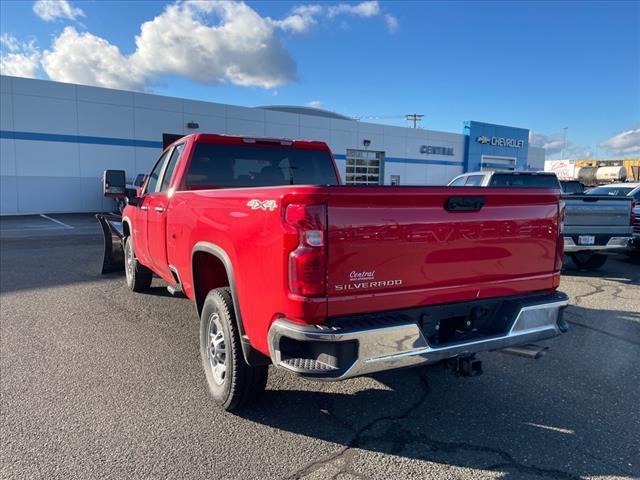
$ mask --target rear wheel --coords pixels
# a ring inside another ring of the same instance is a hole
[[[132,238],[128,236],[125,241],[124,251],[125,271],[127,285],[133,292],[142,292],[148,290],[151,284],[153,275],[151,271],[139,262],[135,256]]]
[[[268,373],[268,367],[264,365],[258,366],[250,366],[245,362],[242,351],[240,335],[237,329],[231,294],[229,288],[219,288],[209,292],[205,300],[201,314],[200,333],[200,349],[201,359],[210,392],[217,403],[227,410],[231,411],[251,403],[258,399],[265,390]]]
[[[602,254],[598,254],[583,252],[571,254],[571,258],[576,267],[582,270],[595,270],[603,266],[607,260],[607,256]]]

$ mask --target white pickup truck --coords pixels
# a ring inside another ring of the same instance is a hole
[[[609,255],[629,251],[633,237],[634,215],[632,207],[634,201],[633,197],[613,194],[598,190],[605,187],[598,187],[583,195],[562,195],[565,206],[564,239],[564,251],[578,268],[585,270],[594,270],[603,266]],[[469,187],[473,186],[518,188],[553,187],[562,189],[555,173],[549,172],[480,171],[467,173],[454,178],[448,186]]]

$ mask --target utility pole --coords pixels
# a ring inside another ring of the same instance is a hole
[[[421,121],[424,116],[425,115],[413,113],[415,114],[409,114],[405,115],[405,119],[413,122],[413,129],[417,128],[417,124]]]
[[[561,154],[561,160],[564,160],[564,155],[566,147],[566,134],[568,127],[564,127],[563,130],[563,144]]]

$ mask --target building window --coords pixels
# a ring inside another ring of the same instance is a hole
[[[380,185],[382,177],[384,162],[384,152],[380,152],[364,150],[347,149],[346,162],[346,174],[345,183],[351,185]]]

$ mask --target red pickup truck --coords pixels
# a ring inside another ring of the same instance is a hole
[[[200,320],[200,353],[210,390],[217,403],[230,410],[253,401],[265,389],[268,364],[316,379],[335,380],[396,368],[448,361],[463,374],[480,373],[476,352],[502,350],[537,358],[543,348],[530,344],[568,330],[562,315],[568,297],[558,291],[563,250],[560,190],[549,188],[526,189],[374,186],[342,186],[330,149],[323,142],[252,138],[197,133],[181,138],[163,152],[140,190],[127,190],[124,171],[106,170],[104,177],[105,195],[128,201],[121,215],[98,215],[105,235],[104,271],[125,269],[127,285],[136,293],[148,289],[154,274],[168,282],[171,293],[181,292],[195,303]]]

